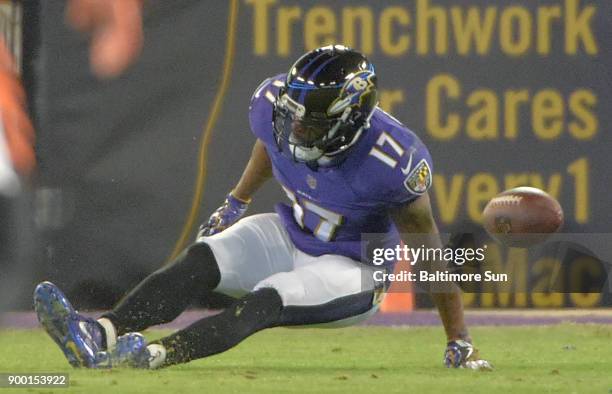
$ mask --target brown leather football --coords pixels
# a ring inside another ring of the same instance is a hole
[[[506,245],[514,247],[528,247],[544,241],[551,234],[558,231],[563,223],[563,211],[558,201],[542,190],[531,187],[517,187],[503,192],[492,199],[486,206],[483,212],[483,224],[485,229],[493,238]]]

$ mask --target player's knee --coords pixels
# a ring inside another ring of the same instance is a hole
[[[187,252],[186,263],[191,271],[195,275],[199,276],[214,285],[214,287],[220,282],[220,272],[218,264],[210,246],[205,243],[195,243],[188,248]]]
[[[168,266],[163,268],[156,273],[171,279],[176,279],[185,284],[192,283],[213,289],[219,283],[220,277],[220,273],[219,268],[211,248],[206,243],[195,243],[187,248],[173,263]]]
[[[205,243],[201,242],[199,243],[195,243],[189,246],[186,250],[185,264],[189,264],[194,266],[198,265],[202,265],[217,266],[217,264],[213,253],[209,245]]]

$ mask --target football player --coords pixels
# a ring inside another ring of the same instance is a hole
[[[390,247],[400,244],[402,233],[430,234],[426,247],[441,247],[427,192],[432,182],[432,162],[428,150],[415,134],[377,106],[377,77],[373,66],[365,56],[344,46],[328,46],[306,53],[287,72],[267,79],[253,93],[249,114],[250,125],[256,139],[250,159],[241,178],[220,207],[201,228],[196,241],[171,264],[153,273],[129,293],[113,310],[96,320],[78,314],[58,288],[46,281],[35,289],[34,301],[40,322],[74,366],[158,368],[205,357],[228,350],[252,334],[270,327],[305,325],[343,326],[363,321],[376,312],[386,284],[374,280],[373,273],[376,269],[362,251],[362,233],[381,234],[380,242]],[[490,368],[489,363],[479,358],[465,326],[460,292],[456,286],[432,293],[446,331],[447,341],[444,362],[447,367]],[[159,340],[148,342],[138,332],[151,326],[172,321],[194,301],[214,291],[235,297],[235,302],[220,314],[202,319],[183,329]],[[257,189],[273,176],[287,194],[289,204],[277,204],[276,212],[243,217]],[[392,270],[394,262],[389,262],[382,269]]]

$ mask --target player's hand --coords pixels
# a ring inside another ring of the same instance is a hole
[[[34,130],[26,109],[26,95],[15,69],[13,60],[2,38],[0,38],[0,130],[8,148],[12,164],[15,170],[22,175],[29,175],[35,167],[34,140]]]
[[[448,343],[446,349],[444,359],[444,363],[447,368],[466,368],[476,370],[480,370],[491,371],[493,368],[489,362],[480,358],[477,350],[470,342],[463,340],[456,340]]]
[[[107,78],[115,77],[122,73],[140,54],[143,42],[142,13],[143,0],[69,0],[66,13],[69,23],[77,30],[91,34],[90,55],[91,68],[98,77]]]
[[[217,209],[210,217],[208,221],[200,226],[198,237],[209,236],[220,232],[232,225],[242,217],[248,208],[249,202],[243,201],[238,199],[229,192],[222,206]]]

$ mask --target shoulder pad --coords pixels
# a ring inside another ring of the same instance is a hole
[[[433,176],[433,163],[427,147],[415,134],[392,117],[379,109],[372,119],[372,127],[368,130],[370,143],[368,154],[361,169],[364,175],[358,183],[362,183],[360,189],[366,192],[373,199],[392,204],[401,204],[415,199],[426,192],[431,187]]]
[[[273,77],[268,78],[261,83],[254,92],[251,98],[249,109],[249,121],[251,130],[255,136],[267,144],[273,144],[272,115],[273,105],[276,99],[279,89],[284,85],[285,74],[280,74]]]

